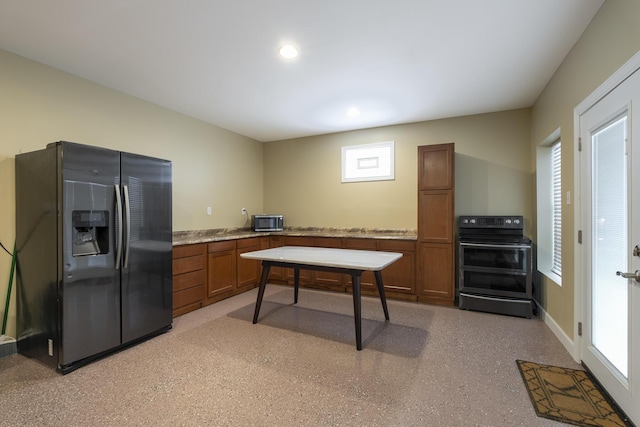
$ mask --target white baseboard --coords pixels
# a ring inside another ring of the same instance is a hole
[[[561,343],[567,350],[575,361],[579,363],[580,361],[579,355],[575,344],[572,338],[567,335],[564,331],[550,315],[544,310],[540,304],[536,301],[538,308],[540,317],[544,322],[556,336]]]

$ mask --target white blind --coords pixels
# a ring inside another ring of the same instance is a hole
[[[561,179],[561,142],[559,141],[552,145],[551,167],[552,177],[551,183],[552,187],[552,260],[551,271],[559,276],[562,276],[562,253],[561,249],[562,235],[562,202]]]

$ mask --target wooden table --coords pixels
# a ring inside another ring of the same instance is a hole
[[[364,271],[372,271],[373,270],[386,321],[389,317],[382,279],[381,270],[401,258],[402,253],[343,249],[311,247],[284,246],[275,248],[244,253],[239,256],[247,259],[262,260],[262,274],[254,313],[253,324],[257,323],[260,309],[271,267],[294,268],[294,303],[298,303],[299,275],[300,269],[320,271],[325,271],[348,274],[352,277],[352,282],[354,313],[357,349],[362,350],[361,335],[361,276]]]

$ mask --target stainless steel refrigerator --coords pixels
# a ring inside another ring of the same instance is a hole
[[[16,155],[17,330],[18,352],[39,360],[65,373],[105,355],[170,329],[172,324],[172,181],[170,161],[69,142],[56,142],[39,151]]]

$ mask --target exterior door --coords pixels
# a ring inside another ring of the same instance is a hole
[[[581,249],[583,291],[582,295],[583,333],[580,343],[580,358],[635,424],[640,424],[640,320],[640,81],[640,71],[636,71],[580,116],[580,134],[582,149],[580,157],[581,174],[580,178],[583,243]],[[632,273],[630,279],[622,276]]]

